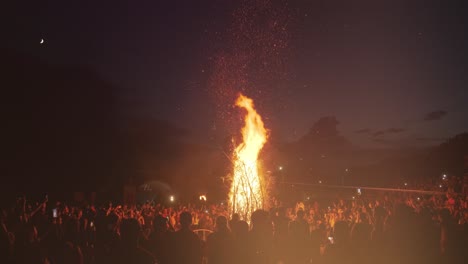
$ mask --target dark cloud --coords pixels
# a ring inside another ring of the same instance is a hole
[[[378,143],[384,145],[390,146],[394,146],[397,145],[397,142],[390,140],[380,138],[376,138],[372,140],[376,143]]]
[[[385,134],[385,131],[383,130],[378,130],[380,131],[375,131],[372,135],[375,137],[381,136]]]
[[[426,114],[424,118],[424,121],[432,121],[439,120],[446,116],[447,114],[447,112],[443,110],[436,110],[438,111],[433,111]]]
[[[406,136],[399,138],[391,139],[383,137],[377,137],[370,139],[374,142],[378,144],[383,145],[390,147],[416,146],[425,146],[436,145],[441,143],[447,140],[449,138],[437,137],[429,137],[421,135],[408,135],[410,136]]]
[[[385,130],[380,130],[376,131],[373,133],[371,134],[375,137],[377,137],[389,134],[396,134],[401,133],[406,131],[406,129],[402,128],[389,128]]]
[[[442,138],[430,137],[420,137],[416,138],[417,141],[434,142],[439,142],[447,140],[447,138],[444,138],[440,137]]]
[[[413,137],[406,137],[395,139],[391,139],[380,137],[376,138],[373,138],[372,141],[380,145],[386,146],[389,147],[397,147],[410,146],[414,146],[422,143],[423,142],[415,140]]]
[[[368,134],[372,132],[372,130],[368,128],[365,128],[357,130],[356,129],[355,133],[366,134]]]
[[[390,128],[386,130],[386,133],[400,133],[406,131],[406,129],[400,128]]]

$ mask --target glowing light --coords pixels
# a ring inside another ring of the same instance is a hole
[[[280,166],[278,168],[280,171],[284,169],[282,168],[284,167]]]
[[[42,38],[41,37],[40,44],[43,44],[44,43],[44,39]]]
[[[258,161],[258,156],[267,139],[267,131],[261,118],[254,108],[253,100],[241,94],[236,101],[236,106],[243,108],[248,112],[244,118],[245,124],[241,131],[243,142],[236,147],[233,154],[233,176],[229,199],[229,208],[231,213],[238,213],[245,220],[249,221],[251,215],[255,210],[264,208],[267,197],[267,193],[262,175],[259,174]]]
[[[170,201],[173,202],[174,202],[174,197],[172,194],[169,198]]]
[[[206,199],[206,195],[200,195],[199,198],[200,201],[205,201],[206,203],[207,197]]]
[[[405,181],[404,185],[407,186],[408,185]]]
[[[320,184],[323,182],[320,180],[317,182]]]

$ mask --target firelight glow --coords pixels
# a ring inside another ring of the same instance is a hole
[[[251,215],[255,210],[264,208],[267,197],[267,193],[264,187],[264,180],[259,172],[258,163],[258,156],[260,152],[267,140],[267,131],[264,126],[261,116],[257,113],[254,107],[253,100],[241,94],[240,94],[236,102],[236,106],[243,108],[248,112],[244,118],[244,127],[241,129],[243,142],[236,147],[233,154],[233,175],[231,188],[229,198],[230,204],[229,208],[231,213],[237,213],[245,220],[249,221]]]

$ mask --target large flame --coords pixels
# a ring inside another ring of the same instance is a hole
[[[229,197],[230,203],[230,209],[231,213],[237,213],[245,220],[249,221],[252,213],[258,209],[262,209],[265,205],[266,196],[266,191],[264,187],[264,180],[259,173],[258,162],[258,156],[267,139],[267,131],[261,118],[254,108],[253,100],[241,94],[240,94],[236,102],[236,106],[243,108],[247,111],[244,121],[245,123],[242,129],[242,134],[243,142],[236,147],[233,156],[233,178]]]

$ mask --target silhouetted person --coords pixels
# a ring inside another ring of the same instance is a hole
[[[440,228],[440,250],[442,257],[443,262],[448,263],[463,263],[463,260],[461,258],[463,250],[467,251],[466,250],[466,244],[464,250],[459,237],[460,230],[458,230],[456,224],[450,214],[450,211],[447,209],[442,209],[439,214]]]
[[[168,220],[161,215],[157,215],[153,221],[153,226],[154,230],[151,235],[149,240],[151,250],[156,258],[158,264],[162,264],[171,263],[170,249],[171,241],[172,237],[168,227]]]
[[[289,249],[290,255],[289,259],[291,263],[306,263],[310,261],[309,254],[310,241],[309,230],[309,226],[304,217],[304,211],[301,209],[299,209],[296,214],[296,219],[290,222],[289,225],[290,251]]]
[[[238,227],[240,220],[240,215],[238,213],[234,213],[232,216],[231,220],[229,222],[229,227],[235,236],[238,231]]]
[[[324,224],[322,223],[315,223],[315,225],[313,229],[310,233],[310,242],[311,244],[310,249],[310,253],[313,263],[321,263],[320,261],[322,257],[321,254],[321,246],[327,234],[326,228]]]
[[[239,221],[236,226],[237,226],[237,233],[235,234],[233,244],[234,242],[232,253],[233,254],[235,263],[247,263],[249,255],[249,243],[248,245],[249,228],[248,223],[245,221]]]
[[[180,214],[180,223],[181,229],[174,233],[173,240],[173,250],[172,263],[181,264],[198,264],[202,262],[202,243],[198,236],[193,232],[190,228],[192,222],[192,218],[190,212],[184,212]]]
[[[354,261],[357,263],[370,263],[370,247],[372,227],[367,221],[363,221],[355,224],[352,229],[351,234],[351,242]],[[362,215],[360,219],[365,219]]]
[[[207,246],[208,264],[221,264],[234,263],[233,260],[233,237],[227,225],[227,220],[225,216],[218,216],[216,220],[216,230],[214,233],[210,234],[207,240]]]
[[[385,209],[381,206],[377,206],[374,211],[374,224],[371,236],[372,243],[371,244],[371,255],[372,261],[377,262],[381,262],[384,257],[383,253],[385,249],[385,235],[384,231],[385,223],[387,216]]]
[[[95,225],[96,225],[96,230],[95,253],[95,259],[96,263],[109,263],[112,259],[116,253],[117,246],[120,242],[120,239],[116,231],[116,226],[118,221],[118,217],[114,214],[111,214],[108,216],[105,215],[105,211],[97,217]]]
[[[42,253],[40,243],[38,239],[38,235],[37,230],[35,226],[31,224],[25,224],[24,228],[23,237],[19,239],[18,243],[16,243],[15,248],[15,259],[16,259],[15,263],[21,264],[36,263],[45,263],[45,257]]]
[[[14,238],[7,228],[7,211],[2,209],[0,209],[0,261],[3,263],[10,263],[12,257],[12,253],[14,242]]]
[[[419,257],[416,253],[416,243],[417,243],[415,231],[417,230],[416,225],[414,212],[411,208],[403,204],[399,204],[395,206],[394,213],[391,224],[386,231],[386,235],[388,240],[387,249],[388,251],[385,259],[386,263],[419,263]]]
[[[331,234],[331,244],[327,246],[323,259],[323,263],[326,264],[343,263],[351,261],[350,257],[352,254],[350,251],[350,246],[349,241],[350,233],[348,223],[343,221],[339,221],[335,223],[333,230],[333,234]]]
[[[128,264],[132,263],[139,264],[154,264],[155,261],[154,258],[149,251],[147,251],[139,246],[140,228],[139,222],[135,219],[125,219],[122,223],[120,228],[121,240],[121,244],[119,250],[116,255],[115,263]]]
[[[285,207],[279,207],[276,212],[276,214],[273,219],[274,229],[274,248],[275,260],[280,261],[284,261],[287,256],[289,245],[289,237],[288,233],[289,219],[286,215]]]
[[[385,209],[383,207],[379,206],[375,208],[374,213],[374,228],[372,232],[372,242],[378,246],[379,246],[383,243],[384,235],[384,226],[386,215]]]
[[[251,219],[252,228],[250,232],[248,237],[249,243],[249,263],[254,264],[258,264],[271,263],[272,249],[273,242],[272,225],[267,212],[263,210],[257,210],[252,214]]]

